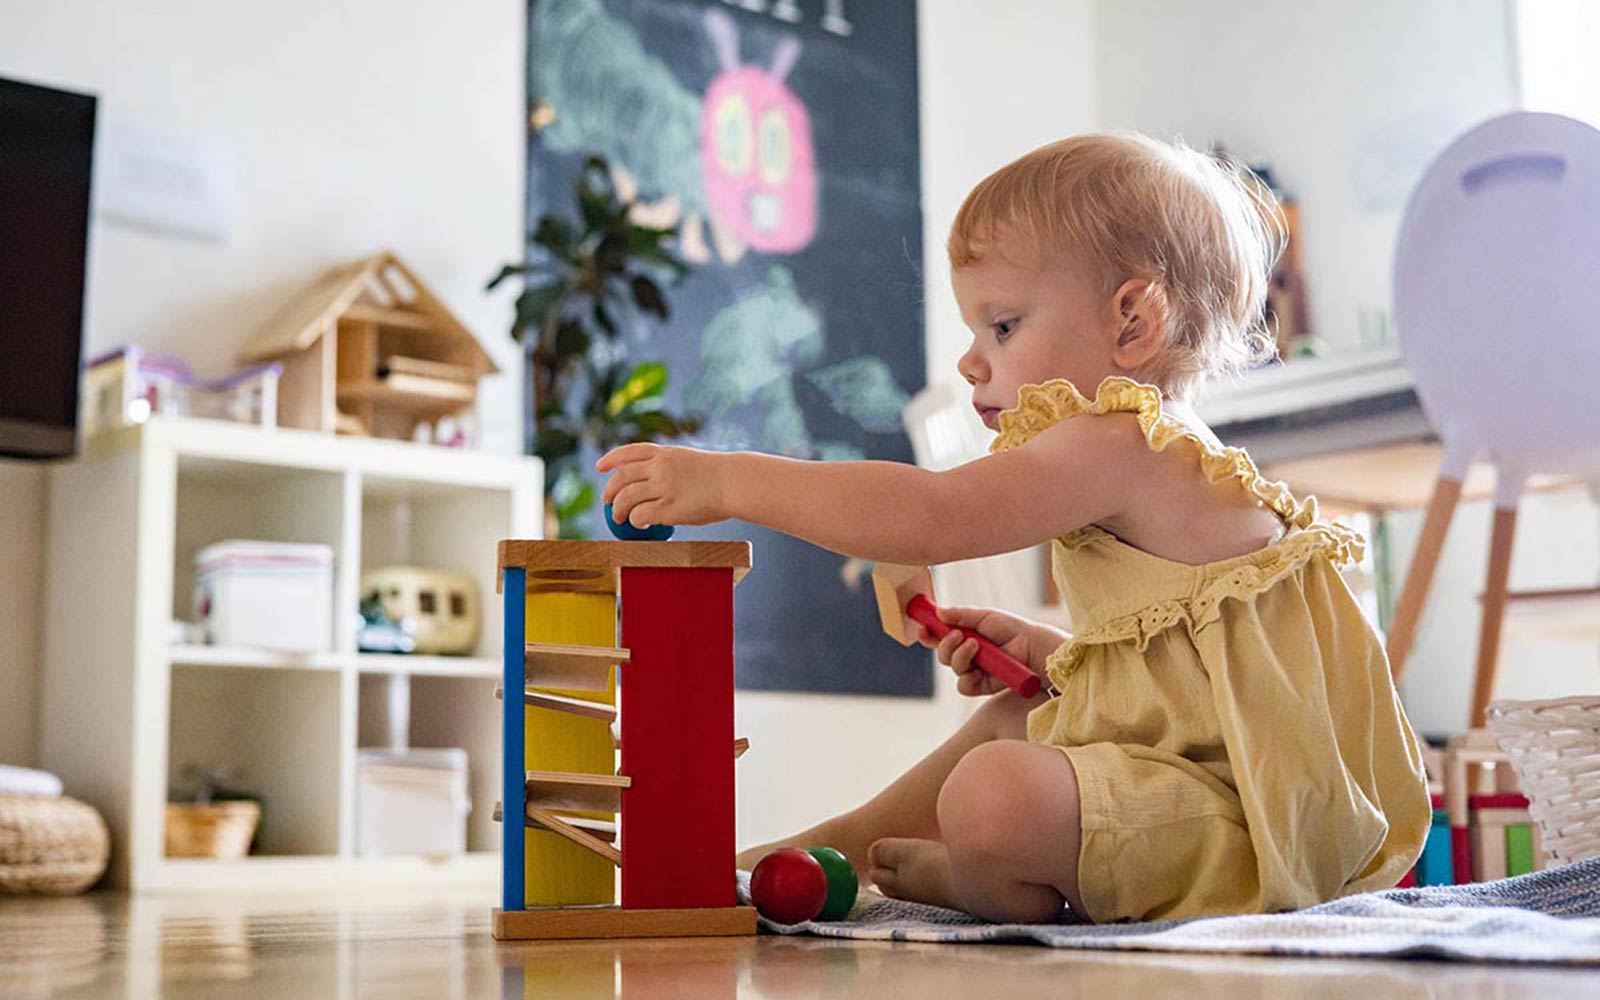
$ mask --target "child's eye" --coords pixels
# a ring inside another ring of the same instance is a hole
[[[1017,325],[1017,321],[1015,319],[998,321],[992,324],[992,329],[998,341],[1003,341],[1009,337],[1014,331]]]

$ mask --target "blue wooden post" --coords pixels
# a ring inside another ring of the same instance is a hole
[[[523,692],[525,687],[525,624],[526,598],[525,569],[508,567],[503,572],[502,588],[504,600],[502,706],[502,911],[519,911],[525,909],[525,716]]]

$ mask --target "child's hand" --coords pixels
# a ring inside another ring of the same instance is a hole
[[[988,675],[974,661],[979,647],[975,640],[954,629],[960,629],[980,634],[1042,676],[1044,660],[1060,643],[1050,644],[1056,630],[1049,629],[1049,637],[1040,633],[1046,627],[997,609],[962,607],[940,607],[939,619],[954,628],[942,639],[936,639],[926,627],[918,624],[918,639],[923,645],[936,650],[939,662],[951,667],[958,676],[958,692],[967,696],[990,695],[1007,689],[1005,683]]]
[[[637,443],[615,447],[596,462],[596,471],[612,473],[604,488],[601,502],[613,504],[612,517],[619,523],[626,521],[641,529],[656,524],[679,525],[703,524],[728,518],[723,470],[730,455],[682,447]]]

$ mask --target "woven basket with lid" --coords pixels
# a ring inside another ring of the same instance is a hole
[[[109,858],[109,834],[104,820],[92,806],[68,797],[49,798],[0,794],[0,892],[19,893],[71,894],[88,888],[104,874]]]
[[[1537,701],[1497,701],[1488,705],[1487,724],[1502,750],[1506,751],[1523,791],[1530,801],[1529,811],[1539,826],[1544,851],[1557,863],[1569,863],[1600,855],[1600,697],[1572,697]]]

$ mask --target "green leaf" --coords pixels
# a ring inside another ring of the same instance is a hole
[[[518,323],[527,328],[542,330],[549,322],[552,315],[558,308],[569,291],[563,282],[553,281],[548,283],[525,288],[516,301],[516,312]]]
[[[562,322],[557,327],[555,337],[555,348],[558,355],[571,356],[581,356],[589,349],[591,338],[589,332],[579,323],[570,319]]]
[[[532,264],[504,264],[497,273],[486,285],[485,291],[492,291],[510,277],[529,274],[541,269]]]
[[[659,362],[645,362],[635,367],[625,380],[610,396],[606,405],[607,416],[615,417],[634,403],[642,399],[659,396],[667,384],[668,374],[665,364]]]
[[[533,237],[533,242],[547,250],[555,256],[564,260],[571,259],[577,235],[570,223],[564,218],[548,214],[541,217],[537,223]]]
[[[606,308],[602,299],[597,299],[594,303],[592,313],[594,321],[608,339],[615,339],[618,334],[618,328],[614,319]]]
[[[552,491],[551,497],[559,515],[566,517],[592,508],[596,496],[594,483],[581,474],[569,467],[562,470]]]
[[[614,199],[609,190],[593,186],[580,179],[578,191],[579,208],[586,232],[595,233],[604,233],[614,212]]]
[[[635,275],[630,284],[634,300],[642,311],[653,314],[663,320],[669,318],[669,308],[660,288],[654,281],[643,275]]]
[[[549,465],[556,463],[578,451],[580,441],[578,435],[571,430],[550,422],[541,422],[535,432],[535,454]]]

